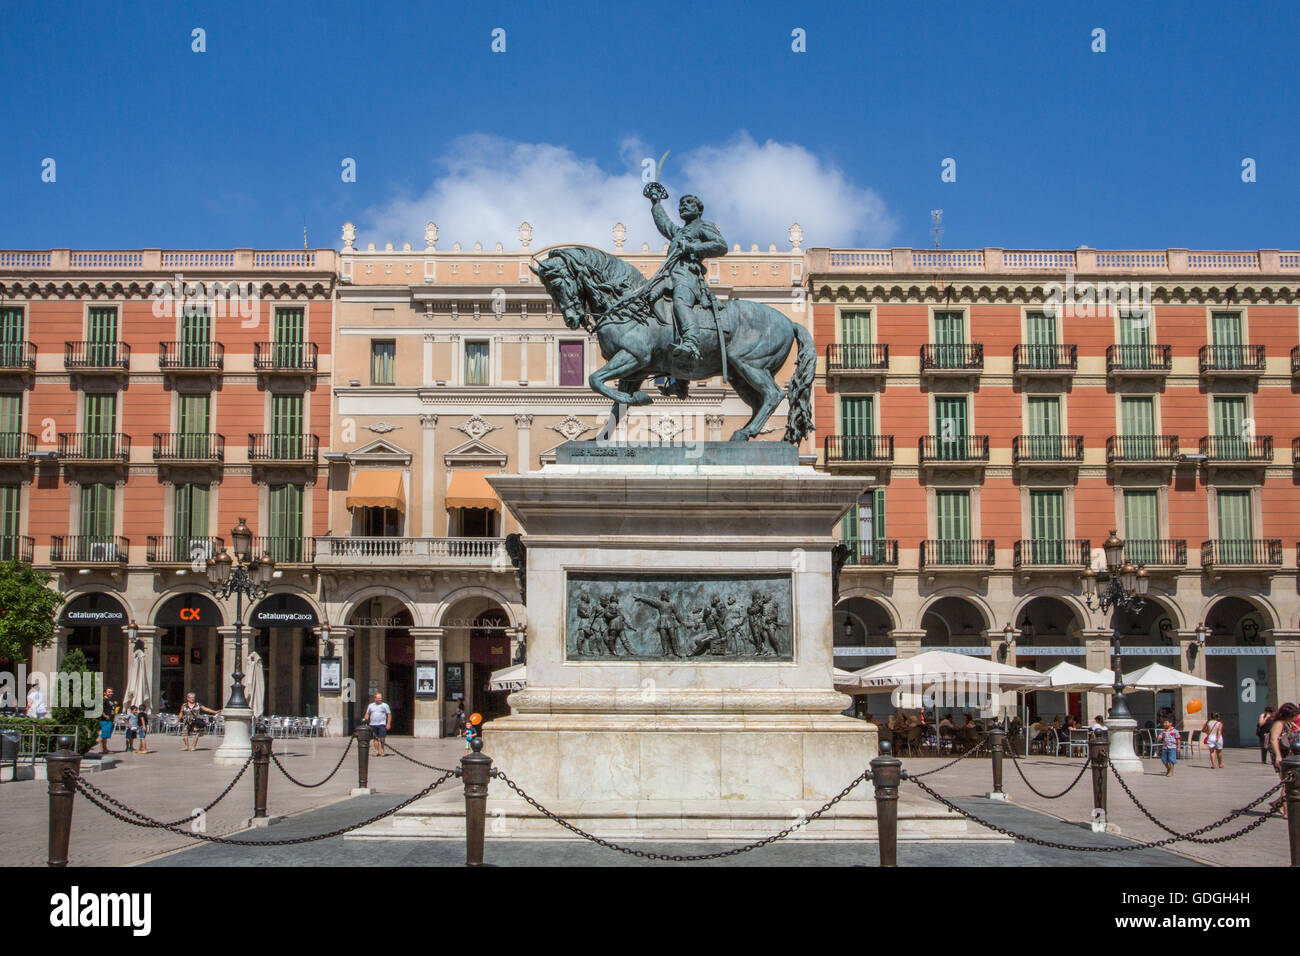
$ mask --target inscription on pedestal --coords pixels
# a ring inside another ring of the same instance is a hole
[[[683,574],[667,572],[617,573],[573,572],[567,579],[565,660],[574,661],[648,660],[653,661],[793,661],[792,585],[790,573],[720,574]]]

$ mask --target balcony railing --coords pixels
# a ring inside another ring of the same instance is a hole
[[[892,462],[894,457],[894,440],[892,435],[869,435],[861,436],[829,435],[824,440],[825,460],[827,464],[860,462],[864,463],[881,462]]]
[[[258,557],[268,553],[275,563],[281,565],[310,565],[315,559],[316,540],[310,537],[286,536],[258,536],[253,539],[252,553]]]
[[[34,370],[36,366],[36,359],[38,352],[37,346],[33,342],[19,341],[0,341],[0,368],[9,370],[18,369]]]
[[[206,561],[216,557],[224,547],[224,538],[217,537],[170,536],[148,536],[146,547],[146,561],[150,564],[187,565],[197,572],[202,571]]]
[[[994,541],[990,539],[956,540],[929,539],[923,542],[920,557],[920,568],[936,566],[992,567],[995,562],[995,550]]]
[[[842,542],[848,549],[849,553],[846,564],[850,566],[898,566],[898,541],[894,539],[877,539],[873,540],[847,539]]]
[[[972,435],[949,437],[934,435],[926,435],[920,437],[919,444],[920,459],[923,463],[940,462],[987,462],[989,458],[989,437],[985,435]]]
[[[36,450],[36,435],[17,432],[0,432],[0,460],[11,461],[26,460],[29,451]]]
[[[1300,466],[1300,437],[1293,439],[1292,446],[1293,464],[1299,466]]]
[[[1132,373],[1167,374],[1171,371],[1172,353],[1171,345],[1109,345],[1106,354],[1107,373]]]
[[[128,561],[129,539],[120,536],[82,535],[72,536],[52,536],[50,558],[52,563],[98,564],[104,565],[115,564],[124,564]]]
[[[219,342],[159,342],[159,368],[168,371],[190,370],[197,371],[221,371],[224,363],[224,345]]]
[[[1025,567],[1085,567],[1089,565],[1091,554],[1091,544],[1089,539],[1023,539],[1016,542],[1013,549],[1013,566],[1018,569]]]
[[[1077,345],[1055,345],[1017,344],[1013,349],[1013,371],[1018,372],[1071,372],[1077,370]]]
[[[314,343],[256,342],[254,346],[254,368],[259,371],[316,371],[318,367],[318,346]]]
[[[123,342],[71,341],[65,343],[65,368],[72,370],[82,370],[126,371],[130,366],[130,346]]]
[[[930,343],[922,346],[920,352],[920,367],[922,372],[933,371],[955,371],[972,372],[981,371],[984,367],[984,356],[982,344],[940,344]]]
[[[1107,463],[1172,461],[1179,454],[1178,437],[1174,435],[1114,435],[1107,437],[1106,452]]]
[[[1123,561],[1147,567],[1185,567],[1187,560],[1186,539],[1126,539],[1124,542]]]
[[[1199,452],[1212,462],[1230,461],[1261,462],[1271,462],[1273,457],[1273,436],[1257,436],[1249,438],[1242,438],[1234,436],[1214,435],[1202,437],[1199,443]]]
[[[224,449],[225,437],[219,434],[154,433],[153,455],[154,461],[204,461],[219,462],[224,460]]]
[[[1300,375],[1300,345],[1292,348],[1290,355],[1291,363],[1291,372],[1293,376]]]
[[[889,366],[889,350],[887,344],[869,343],[871,344],[831,344],[827,345],[826,368],[828,374],[885,371]]]
[[[1199,369],[1201,373],[1234,373],[1257,374],[1265,370],[1265,347],[1261,345],[1205,345],[1199,349]]]
[[[1080,462],[1083,458],[1083,437],[1079,435],[1017,435],[1012,440],[1013,463],[1018,464],[1022,462]]]
[[[130,437],[124,434],[76,433],[59,433],[57,437],[58,457],[65,461],[128,461],[130,456]]]
[[[34,539],[28,536],[18,535],[0,535],[0,561],[16,561],[30,565],[33,561],[34,547]]]
[[[315,435],[282,435],[261,433],[255,434],[249,433],[248,457],[250,461],[296,462],[300,463],[317,462],[320,439]]]
[[[501,551],[504,538],[445,537],[441,538],[379,537],[357,537],[340,536],[316,538],[316,564],[321,565],[337,564],[418,565],[441,561],[462,564],[489,564]]]
[[[1220,539],[1202,542],[1201,551],[1201,562],[1203,567],[1223,566],[1279,567],[1282,563],[1282,544],[1280,539]]]

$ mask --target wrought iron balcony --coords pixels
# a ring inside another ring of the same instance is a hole
[[[1106,445],[1107,464],[1142,463],[1162,462],[1171,464],[1179,453],[1178,437],[1174,435],[1113,435],[1108,437]]]
[[[128,559],[129,541],[126,537],[107,535],[74,535],[70,536],[51,536],[50,562],[56,564],[101,565],[125,565]]]
[[[0,535],[0,561],[16,561],[30,565],[33,561],[34,547],[34,539],[28,536],[18,535]]]
[[[1109,345],[1106,354],[1107,375],[1141,376],[1154,375],[1162,376],[1171,372],[1172,358],[1172,350],[1170,345]]]
[[[887,344],[869,343],[871,344],[828,344],[826,356],[826,371],[828,375],[876,374],[888,370],[889,364],[889,349]]]
[[[0,341],[0,369],[7,370],[35,370],[38,348],[34,343],[25,341]]]
[[[1271,463],[1273,458],[1273,436],[1256,436],[1249,438],[1242,438],[1235,436],[1213,435],[1201,437],[1198,450],[1211,462],[1254,462]]]
[[[315,562],[318,567],[330,566],[375,567],[449,565],[456,566],[491,566],[494,559],[502,552],[504,538],[443,537],[437,538],[336,536],[317,538]],[[514,571],[507,561],[504,568]]]
[[[1077,371],[1077,345],[1060,345],[1016,344],[1013,349],[1013,371],[1024,376],[1049,374],[1056,375]]]
[[[1125,539],[1122,558],[1126,562],[1147,567],[1185,567],[1187,562],[1186,539]]]
[[[984,367],[984,354],[982,344],[942,344],[930,343],[922,346],[920,352],[920,368],[922,373],[937,374],[951,373],[970,374],[981,372]]]
[[[153,457],[155,461],[166,462],[224,462],[224,436],[217,434],[165,433],[154,433]]]
[[[1299,466],[1300,466],[1300,437],[1293,439],[1292,446],[1293,464]]]
[[[148,536],[146,547],[146,563],[160,565],[189,566],[197,572],[204,570],[205,562],[219,554],[224,546],[224,539],[220,537],[170,536]]]
[[[105,433],[59,433],[57,437],[58,458],[65,462],[128,462],[130,457],[130,437],[124,434]]]
[[[892,462],[894,458],[894,439],[892,435],[869,435],[861,436],[839,435],[829,435],[824,440],[824,454],[826,465],[850,463],[873,463]]]
[[[1090,565],[1091,548],[1090,539],[1023,539],[1016,542],[1013,549],[1013,565],[1015,569],[1030,568],[1063,567],[1080,568]]]
[[[21,432],[0,432],[0,461],[26,461],[29,452],[35,450],[37,442],[35,435]]]
[[[212,372],[222,370],[224,362],[224,345],[219,342],[159,342],[159,369],[170,372]]]
[[[254,346],[254,366],[256,370],[266,372],[282,372],[315,373],[318,367],[318,347],[315,343],[305,342],[256,342]]]
[[[1078,463],[1083,460],[1083,437],[1079,435],[1019,435],[1012,438],[1013,464],[1041,463],[1048,465]]]
[[[898,539],[878,539],[872,540],[846,539],[842,542],[849,550],[847,565],[858,567],[882,566],[893,567],[898,566]]]
[[[1202,542],[1201,551],[1201,567],[1280,567],[1282,563],[1282,544],[1280,539],[1219,539]]]
[[[117,373],[129,370],[130,364],[130,346],[123,342],[71,341],[65,343],[65,368],[69,370],[113,372]]]
[[[995,548],[994,541],[989,539],[954,540],[930,539],[922,543],[920,558],[920,567],[992,567],[995,562]]]
[[[1292,348],[1290,355],[1291,361],[1291,372],[1292,376],[1300,376],[1300,345]]]
[[[303,464],[317,462],[320,439],[315,435],[285,435],[261,433],[255,434],[249,433],[248,460],[255,462],[273,462]]]
[[[253,539],[252,553],[258,557],[268,553],[275,563],[282,566],[311,565],[315,559],[316,539],[311,537],[289,536],[258,536]]]
[[[1261,345],[1205,345],[1199,349],[1199,370],[1202,375],[1227,376],[1234,375],[1258,375],[1265,370],[1265,347]]]
[[[920,461],[925,464],[934,464],[987,463],[989,459],[989,437],[985,435],[971,435],[948,437],[936,435],[926,435],[920,437],[919,444]]]

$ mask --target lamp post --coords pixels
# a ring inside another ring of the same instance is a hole
[[[1145,568],[1123,560],[1123,543],[1113,528],[1103,547],[1106,568],[1099,574],[1088,568],[1083,572],[1082,581],[1084,599],[1090,609],[1110,613],[1112,640],[1113,695],[1107,723],[1110,741],[1110,760],[1120,772],[1141,772],[1142,767],[1133,745],[1133,732],[1136,726],[1123,693],[1122,648],[1119,625],[1121,611],[1136,615],[1144,608],[1150,581]]]
[[[242,517],[231,533],[234,558],[223,549],[217,556],[206,563],[210,591],[215,598],[224,601],[235,595],[235,658],[230,693],[222,711],[225,721],[225,738],[213,757],[216,765],[242,765],[251,755],[251,730],[253,715],[243,684],[243,603],[246,596],[250,602],[265,598],[274,570],[274,561],[265,553],[259,559],[251,554],[252,534]]]

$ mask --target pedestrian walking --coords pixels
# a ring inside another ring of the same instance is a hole
[[[33,683],[30,687],[27,697],[26,704],[26,714],[29,718],[36,719],[40,719],[46,717],[48,712],[43,695],[40,690],[38,684]]]
[[[365,718],[371,730],[375,756],[386,756],[385,743],[386,733],[391,729],[392,713],[390,706],[383,701],[382,694],[377,692],[374,696],[373,702],[366,707]]]
[[[1209,752],[1211,769],[1223,769],[1224,727],[1220,713],[1214,712],[1204,728],[1205,734],[1204,742]]]
[[[182,727],[184,750],[193,751],[197,749],[198,738],[207,729],[207,715],[218,715],[220,711],[210,709],[197,702],[195,693],[191,692],[187,694],[185,703],[181,706],[179,715]]]
[[[1271,755],[1269,743],[1269,734],[1275,713],[1275,708],[1271,705],[1266,705],[1257,722],[1256,734],[1259,742],[1261,763],[1270,763]]]
[[[452,720],[455,730],[455,736],[460,737],[464,736],[464,727],[467,717],[464,710],[463,701],[457,701],[457,708]]]
[[[147,737],[148,735],[150,716],[146,705],[139,709],[139,722],[138,737],[140,745],[138,751],[140,754],[147,754]]]
[[[134,741],[138,738],[139,732],[140,722],[138,706],[133,705],[130,709],[126,717],[126,723],[124,735],[125,741],[124,752],[134,752]]]
[[[114,729],[114,722],[118,709],[113,697],[114,689],[108,686],[105,690],[101,704],[100,727],[100,739],[101,755],[109,754],[108,745]]]
[[[1300,737],[1300,709],[1294,702],[1285,702],[1277,710],[1269,730],[1268,743],[1274,766],[1280,777],[1285,773],[1281,761],[1290,754],[1293,746]],[[1284,792],[1271,805],[1271,809],[1280,807],[1282,817],[1286,819],[1287,809]]]
[[[1161,760],[1165,767],[1165,776],[1171,776],[1178,758],[1178,751],[1181,740],[1181,734],[1173,725],[1173,721],[1166,716],[1163,720],[1163,728],[1158,735],[1161,747]]]

